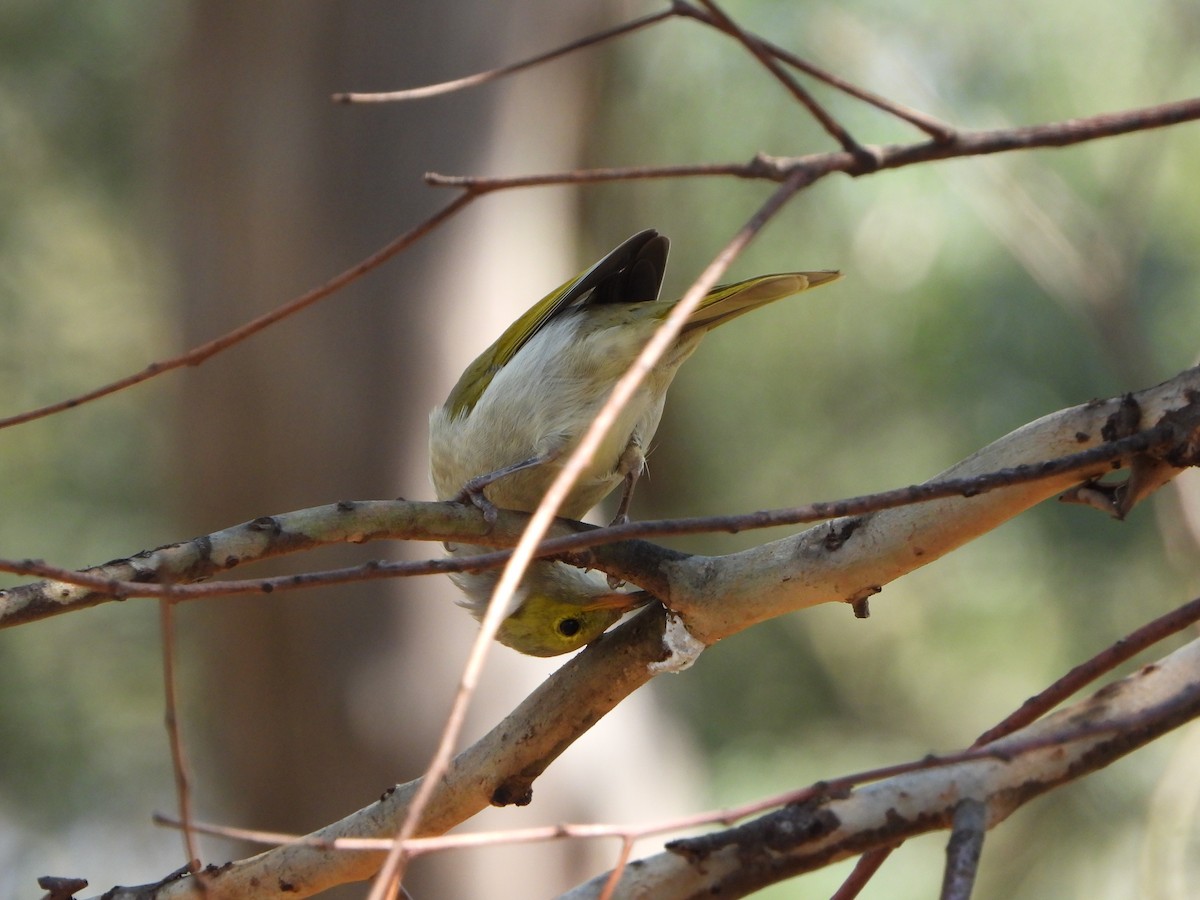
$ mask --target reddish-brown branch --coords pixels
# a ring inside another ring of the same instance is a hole
[[[719,30],[733,37],[749,50],[766,70],[782,84],[797,101],[803,105],[825,130],[845,151],[855,156],[864,164],[870,165],[872,155],[805,89],[781,67],[770,50],[761,40],[745,31],[723,12],[713,0],[699,0],[710,13],[710,23]]]
[[[757,157],[748,163],[683,164],[674,166],[632,167],[605,167],[567,172],[495,177],[445,175],[434,172],[425,173],[424,180],[430,186],[468,189],[482,194],[490,191],[569,184],[576,185],[582,184],[667,178],[731,176],[738,178],[780,180],[777,165],[763,157],[760,165]]]
[[[831,897],[831,900],[854,900],[890,855],[893,850],[901,845],[897,844],[891,847],[872,850],[860,856],[851,872]]]
[[[752,32],[744,31],[743,33],[768,52],[773,57],[842,92],[907,122],[940,142],[951,139],[957,130],[953,126],[925,113],[881,96],[858,86],[808,61]],[[675,0],[674,6],[677,13],[697,20],[713,27],[720,27],[709,13],[681,0]]]
[[[367,103],[400,102],[434,97],[482,85],[560,58],[568,54],[642,29],[674,17],[685,17],[734,35],[714,14],[682,0],[672,0],[670,8],[597,33],[521,61],[448,81],[403,90],[380,92],[345,92],[332,95],[332,101],[340,103]],[[927,114],[881,96],[856,85],[751,32],[739,29],[742,35],[774,58],[844,93],[909,123],[939,141],[949,139],[955,132],[954,127]]]
[[[585,37],[526,60],[445,82],[408,89],[386,92],[347,92],[334,94],[331,98],[334,102],[351,104],[395,102],[429,98],[484,84],[562,57],[568,54],[647,27],[680,14],[676,9],[672,8],[637,19]]]
[[[856,177],[880,170],[900,168],[919,163],[1014,151],[1063,147],[1103,138],[1175,125],[1200,119],[1200,97],[1179,101],[1039,125],[975,131],[957,131],[950,139],[871,147],[869,164],[845,151],[784,158],[759,153],[747,163],[677,165],[658,167],[606,168],[523,176],[490,177],[426,174],[426,183],[436,186],[455,187],[480,193],[513,188],[664,178],[720,176],[784,181],[801,168],[813,182],[836,171]]]
[[[1200,598],[1196,598],[1140,627],[1083,663],[1075,667],[1044,690],[1029,699],[1015,712],[977,738],[973,746],[985,745],[1025,727],[1086,686],[1153,645],[1200,621]]]
[[[214,355],[327,297],[383,264],[407,248],[465,207],[481,192],[467,191],[427,219],[353,266],[323,284],[212,340],[195,347],[180,355],[152,363],[140,371],[63,401],[0,419],[0,429],[25,423],[67,410],[112,394],[178,368],[200,365]]]
[[[200,858],[195,831],[192,826],[191,780],[189,767],[179,724],[177,696],[175,628],[174,630],[173,599],[165,597],[160,600],[160,633],[162,644],[162,663],[164,687],[164,720],[167,731],[181,824],[181,828],[188,869],[194,876],[200,872]]]

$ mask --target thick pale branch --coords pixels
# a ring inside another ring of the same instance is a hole
[[[561,519],[541,552],[558,553],[592,547],[576,559],[617,574],[670,601],[696,628],[711,629],[696,614],[705,594],[687,586],[688,579],[709,580],[715,562],[628,539],[629,535],[746,529],[818,520],[850,510],[881,510],[877,514],[847,516],[793,538],[723,559],[716,566],[735,582],[744,570],[774,565],[774,555],[802,554],[805,582],[785,567],[766,579],[787,579],[792,598],[784,602],[760,592],[759,601],[731,607],[731,595],[716,594],[743,627],[781,612],[830,600],[861,600],[885,582],[959,545],[942,541],[936,526],[909,550],[893,547],[900,559],[872,555],[871,547],[893,545],[911,524],[937,519],[961,524],[949,534],[961,543],[1046,497],[1117,465],[1115,461],[1144,450],[1150,487],[1161,485],[1185,459],[1154,463],[1156,456],[1186,454],[1190,434],[1188,392],[1200,388],[1200,370],[1191,370],[1139,396],[1145,400],[1143,421],[1126,424],[1140,430],[1125,438],[1102,427],[1124,402],[1116,399],[1060,412],[1020,429],[924,485],[792,509],[706,519],[635,523],[603,531]],[[168,596],[176,600],[243,592],[256,593],[463,569],[468,563],[449,559],[414,562],[377,562],[341,569],[232,582],[194,583],[244,564],[330,544],[395,539],[457,540],[511,547],[527,524],[528,515],[503,511],[494,526],[487,524],[475,509],[454,504],[401,501],[351,501],[260,518],[223,530],[71,574],[32,560],[3,568],[59,579],[0,590],[0,629],[131,596]],[[506,556],[501,553],[468,561],[501,564]],[[1162,410],[1180,410],[1175,419],[1161,420]],[[592,548],[597,540],[615,540],[621,543]],[[954,510],[956,518],[945,520],[944,510]]]
[[[336,569],[236,581],[198,582],[247,564],[329,545],[387,540],[465,541],[502,547],[515,545],[530,519],[524,512],[500,511],[495,523],[487,523],[477,508],[450,502],[364,500],[349,501],[258,518],[214,533],[171,544],[75,572],[34,560],[0,561],[0,571],[43,576],[49,580],[0,590],[0,630],[108,602],[135,597],[168,597],[175,602],[240,593],[259,594],[396,577],[464,571],[501,565],[509,558],[506,551],[463,558],[392,562],[377,561]],[[655,560],[680,554],[640,541],[627,541],[589,554],[606,559]],[[552,541],[578,536],[580,532],[600,529],[562,518],[551,528]],[[638,571],[636,564],[612,564],[613,569]],[[548,542],[547,554],[561,552]],[[658,585],[651,577],[647,589]]]
[[[416,834],[439,835],[487,806],[530,803],[533,782],[547,766],[600,718],[651,678],[665,655],[662,645],[663,612],[661,608],[646,611],[625,627],[602,637],[557,671],[491,732],[456,758],[437,787]],[[369,878],[376,873],[386,854],[382,851],[341,852],[299,843],[270,850],[250,859],[211,869],[205,894],[189,879],[164,886],[158,897],[222,900],[247,897],[304,898],[337,884]],[[309,836],[315,840],[330,840],[341,837],[393,837],[420,782],[414,781],[388,791],[375,803]]]
[[[1076,472],[1008,487],[974,497],[952,497],[823,523],[800,534],[736,554],[717,558],[690,557],[665,563],[671,587],[668,604],[683,617],[692,635],[707,645],[758,622],[794,610],[830,601],[861,603],[891,581],[930,562],[994,528],[1028,508],[1092,476],[1101,476],[1112,464],[1098,464],[1092,472]],[[1007,435],[942,473],[938,478],[962,478],[1065,455],[1120,435],[1131,408],[1128,397],[1096,401],[1048,415]],[[1167,417],[1178,418],[1186,456],[1195,445],[1200,413],[1200,367],[1159,385],[1132,395],[1142,416],[1133,426],[1149,428]]]
[[[478,515],[450,504],[397,501],[350,501],[260,518],[187,541],[174,543],[84,570],[77,582],[47,581],[0,591],[0,627],[8,627],[134,595],[134,583],[177,584],[196,582],[241,565],[334,543],[361,543],[373,540],[423,538],[437,540],[463,539]],[[518,535],[523,525],[523,516],[507,516],[497,526]],[[30,560],[24,571],[39,574],[46,568]]]
[[[906,774],[860,788],[847,795],[808,805],[788,807],[722,833],[673,843],[675,851],[658,854],[626,869],[614,898],[654,897],[669,900],[717,896],[738,897],[770,884],[863,852],[927,832],[949,828],[962,801],[975,800],[986,808],[986,825],[993,828],[1030,799],[1106,766],[1200,714],[1200,641],[1196,641],[1121,681],[1106,686],[1086,699],[989,746],[994,756]],[[600,896],[607,874],[564,894],[564,900],[586,900]]]
[[[615,541],[653,536],[723,532],[738,533],[757,529],[816,522],[909,505],[952,496],[974,497],[989,491],[1039,480],[1092,471],[1099,465],[1123,466],[1125,460],[1146,454],[1151,456],[1179,443],[1178,423],[1164,423],[1130,435],[1063,456],[960,478],[940,478],[922,483],[834,501],[817,501],[800,506],[726,515],[635,521],[577,533],[546,541],[544,547],[549,551],[569,551],[595,547]]]
[[[49,580],[0,591],[0,629],[109,601],[134,597],[166,597],[178,601],[241,593],[267,593],[386,578],[472,570],[503,565],[510,556],[505,552],[424,561],[374,562],[344,568],[253,579],[195,583],[242,565],[329,544],[408,539],[463,541],[498,547],[512,547],[528,524],[528,514],[502,510],[491,524],[474,508],[451,503],[370,500],[352,501],[263,517],[220,531],[75,572],[34,560],[0,560],[0,571],[41,576]],[[852,498],[735,515],[640,521],[602,528],[558,519],[552,536],[539,545],[539,554],[558,555],[580,566],[599,568],[658,595],[667,596],[667,583],[659,574],[663,560],[684,555],[631,537],[724,531],[735,532],[849,516],[952,496],[976,496],[990,490],[1083,471],[1140,454],[1161,453],[1179,443],[1178,429],[1163,424],[1062,457],[959,479],[942,479]]]
[[[507,550],[462,557],[406,561],[374,561],[347,567],[249,579],[200,582],[243,565],[330,545],[385,540],[459,541],[499,547],[514,547],[529,522],[529,513],[500,510],[495,523],[487,523],[479,509],[451,502],[355,500],[263,517],[216,532],[74,572],[36,560],[0,560],[0,571],[41,576],[47,580],[0,590],[0,629],[21,625],[113,601],[139,597],[162,597],[177,602],[237,594],[263,594],[392,578],[499,568],[511,557]],[[639,539],[598,546],[571,543],[601,528],[567,519],[557,519],[536,555],[561,557],[582,567],[597,567],[665,597],[668,585],[660,573],[662,561],[686,555]],[[747,528],[767,526],[748,523]]]

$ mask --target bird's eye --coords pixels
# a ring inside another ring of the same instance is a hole
[[[567,637],[572,637],[578,634],[582,626],[582,622],[577,618],[570,617],[560,620],[557,624],[557,629],[560,635]]]

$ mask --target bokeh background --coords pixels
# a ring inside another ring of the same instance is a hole
[[[421,183],[422,172],[517,174],[586,166],[722,161],[829,150],[830,142],[737,45],[690,22],[675,22],[482,89],[401,106],[332,106],[330,93],[432,83],[530,55],[657,4],[290,2],[9,2],[0,7],[0,416],[70,396],[221,333],[344,269],[451,199]],[[734,512],[853,495],[923,480],[1021,423],[1064,406],[1149,385],[1193,363],[1200,331],[1197,197],[1200,126],[1186,126],[1072,148],[926,165],[859,179],[829,178],[791,203],[737,264],[731,278],[782,269],[842,268],[844,282],[751,316],[711,337],[678,377],[634,511],[637,517]],[[741,181],[695,179],[497,194],[480,202],[382,271],[201,367],[0,435],[0,554],[83,566],[268,514],[349,498],[426,497],[425,419],[468,361],[531,301],[635,230],[655,226],[674,239],[668,291],[680,291],[772,187]],[[837,774],[959,747],[1073,664],[1197,592],[1195,479],[1187,476],[1119,525],[1081,507],[1048,504],[883,591],[866,622],[830,606],[768,623],[711,648],[693,669],[633,697],[539,780],[533,806],[483,817],[497,827],[580,820],[638,821],[752,799]],[[429,581],[192,604],[177,611],[182,717],[201,817],[254,827],[305,832],[369,803],[386,785],[414,777],[427,760],[475,625],[452,605],[449,585]],[[95,889],[153,880],[184,862],[178,836],[151,826],[151,811],[173,811],[156,607],[139,599],[0,633],[0,896],[32,896],[38,874],[84,875]],[[1182,98],[1200,90],[1200,7],[1176,0],[1031,3],[740,2],[727,9],[749,27],[860,84],[968,128],[1027,124]],[[1197,876],[1200,733],[1191,727],[1018,813],[988,838],[976,897],[1186,897]],[[414,869],[414,896],[548,897],[611,863],[613,848],[560,845],[422,861]],[[931,897],[940,882],[943,836],[909,842],[878,875],[864,897]],[[498,649],[470,730],[478,736],[554,667]],[[915,140],[903,125],[819,86],[815,93],[867,144]],[[763,892],[771,898],[828,897],[850,863]],[[430,553],[430,547],[371,547],[325,552],[304,567]],[[684,549],[720,554],[782,533],[673,540]],[[246,855],[247,847],[204,840],[206,862]]]

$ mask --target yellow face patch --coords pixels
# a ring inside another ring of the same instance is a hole
[[[588,608],[541,594],[531,594],[517,611],[503,621],[497,635],[497,640],[514,649],[529,655],[549,657],[577,650],[598,637],[621,617],[629,607],[609,606]]]

